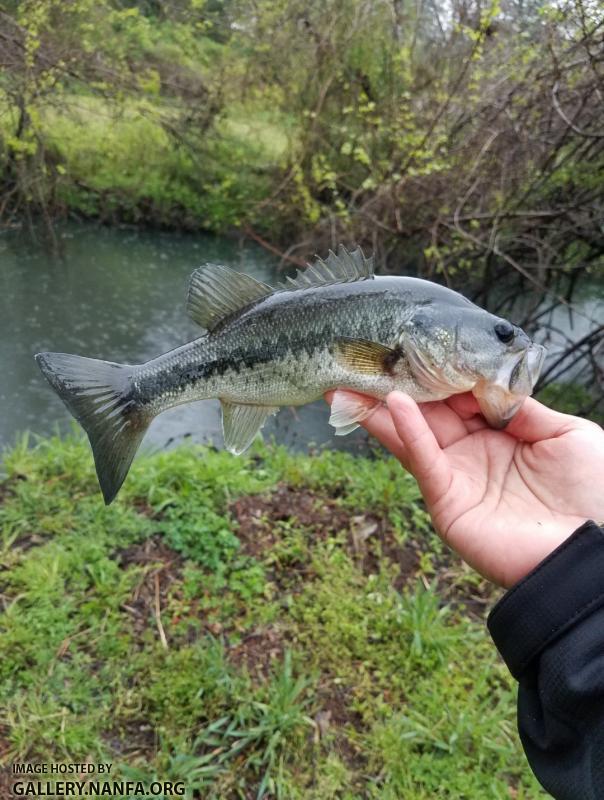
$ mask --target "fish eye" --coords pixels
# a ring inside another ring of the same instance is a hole
[[[513,325],[507,321],[503,321],[497,323],[494,327],[495,332],[498,338],[501,342],[506,344],[511,342],[513,339],[515,334]]]

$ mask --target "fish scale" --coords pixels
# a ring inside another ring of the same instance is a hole
[[[438,400],[463,391],[473,391],[488,422],[501,428],[533,389],[544,353],[518,328],[476,306],[460,294],[431,282],[411,277],[374,277],[372,262],[358,249],[350,254],[343,247],[276,288],[221,266],[209,264],[192,273],[187,304],[188,313],[206,332],[198,338],[141,365],[123,365],[65,354],[42,353],[35,357],[47,379],[88,434],[105,502],[111,502],[122,484],[151,419],[171,406],[216,397],[222,401],[225,446],[236,454],[245,451],[269,415],[284,405],[302,405],[321,397],[328,389],[343,388],[362,393],[355,399],[337,392],[330,419],[338,435],[350,432],[395,388],[406,392],[418,401]]]

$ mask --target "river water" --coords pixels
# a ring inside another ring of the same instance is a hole
[[[269,283],[284,278],[277,270],[277,260],[256,244],[216,237],[128,230],[69,224],[58,231],[62,256],[52,257],[45,246],[11,232],[0,237],[0,445],[9,445],[25,430],[42,435],[69,430],[73,420],[41,374],[32,356],[39,351],[69,352],[118,362],[141,363],[200,335],[200,329],[185,314],[185,300],[189,276],[194,268],[206,262],[225,264]],[[351,450],[365,449],[368,436],[360,430],[346,437],[335,437],[328,423],[329,409],[322,401],[304,407],[283,409],[262,429],[265,437],[299,450],[312,445]],[[173,408],[153,420],[143,445],[157,450],[186,440],[222,445],[220,406],[216,399]]]
[[[14,232],[5,232],[0,238],[0,445],[10,445],[19,433],[26,430],[42,435],[69,429],[72,418],[41,375],[33,359],[34,353],[45,350],[74,353],[125,363],[142,362],[198,336],[199,328],[187,317],[184,306],[189,276],[194,268],[208,261],[225,264],[269,283],[284,278],[277,271],[277,261],[257,245],[216,237],[127,230],[69,223],[58,230],[61,257],[51,256],[48,247]],[[335,437],[327,421],[329,408],[322,402],[295,409],[283,409],[265,425],[264,435],[290,447],[306,449],[310,444],[356,450],[366,447],[366,434],[360,430],[347,437]],[[219,401],[209,400],[166,411],[152,423],[144,443],[152,448],[163,448],[189,438],[197,442],[222,444]],[[591,317],[604,319],[604,292],[590,291],[582,294],[581,307]],[[558,310],[555,325],[579,338],[590,324],[581,316],[570,319],[563,310]],[[556,342],[549,342],[554,353]]]

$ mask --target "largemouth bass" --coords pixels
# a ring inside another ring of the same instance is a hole
[[[347,388],[363,395],[354,400],[344,393],[335,394],[330,420],[339,435],[351,432],[394,388],[406,392],[417,401],[437,400],[472,390],[489,425],[503,428],[533,389],[543,361],[544,348],[533,343],[520,328],[480,308],[456,292],[425,280],[409,277],[375,277],[372,259],[366,259],[359,248],[350,254],[343,247],[276,288],[221,266],[208,264],[196,270],[190,280],[187,311],[206,332],[193,341],[140,365],[126,365],[59,353],[40,353],[35,357],[46,378],[88,434],[104,499],[108,505],[118,493],[151,420],[163,411],[176,405],[208,398],[221,399],[225,447],[237,455],[247,449],[267,418],[283,405],[302,405],[320,398],[328,389]]]

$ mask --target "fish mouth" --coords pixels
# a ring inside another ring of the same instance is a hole
[[[546,352],[545,346],[533,344],[526,353],[527,366],[532,385],[531,389],[534,388],[542,369],[545,360]]]
[[[533,343],[521,356],[514,366],[511,372],[509,382],[509,390],[515,394],[531,394],[540,374],[545,359],[546,351],[544,347]]]
[[[511,372],[505,371],[499,374],[499,379],[491,383],[486,380],[478,382],[473,390],[483,415],[491,427],[501,429],[507,425],[517,412],[527,396],[531,394],[539,376],[544,361],[546,350],[542,345],[531,344],[513,364]]]

